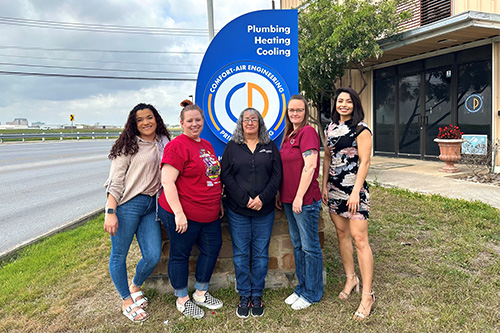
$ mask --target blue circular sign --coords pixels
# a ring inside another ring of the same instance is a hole
[[[203,98],[203,104],[207,106],[204,111],[207,124],[215,136],[225,143],[230,140],[241,111],[249,107],[255,108],[261,113],[272,141],[284,130],[285,122],[286,101],[290,99],[290,93],[285,81],[276,71],[262,63],[248,60],[233,62],[223,67],[213,75],[206,86]]]
[[[468,112],[472,113],[476,113],[480,111],[482,109],[483,105],[483,97],[478,94],[470,94],[472,95],[468,96],[465,102],[465,107]]]

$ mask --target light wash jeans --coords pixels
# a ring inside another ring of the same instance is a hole
[[[321,206],[321,200],[309,205],[302,206],[302,211],[299,215],[292,211],[292,204],[283,203],[284,210],[288,220],[291,239],[294,249],[296,272],[299,284],[295,287],[295,293],[311,303],[319,302],[323,293],[323,281],[322,277],[323,267],[322,251],[320,246],[318,225],[319,221],[319,213]]]
[[[161,253],[161,227],[160,222],[156,221],[156,196],[138,195],[125,203],[117,207],[116,213],[118,220],[118,227],[115,236],[111,236],[111,241],[112,245],[109,263],[109,269],[112,280],[122,299],[129,299],[130,293],[127,275],[126,260],[130,246],[135,234],[142,254],[142,259],[138,262],[135,275],[133,279],[133,284],[137,286],[142,286],[147,277],[152,273],[159,261]]]

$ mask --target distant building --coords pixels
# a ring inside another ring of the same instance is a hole
[[[28,120],[25,118],[15,118],[12,122],[8,122],[5,124],[10,125],[15,125],[28,126]]]
[[[122,126],[110,125],[97,125],[99,126],[94,126],[91,128],[98,129],[110,129],[123,128]]]
[[[10,130],[19,129],[19,126],[12,125],[8,125],[6,124],[4,125],[0,125],[0,129],[4,130],[7,129],[5,130]],[[22,126],[24,127],[20,129],[24,129],[28,127],[26,126]]]

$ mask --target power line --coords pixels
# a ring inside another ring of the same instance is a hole
[[[81,26],[98,27],[114,28],[133,29],[157,30],[180,31],[203,32],[208,32],[208,29],[198,28],[173,28],[151,27],[137,26],[121,25],[99,24],[70,22],[46,20],[39,20],[19,18],[0,16],[0,20],[12,21],[17,22],[31,22],[49,24],[56,24]]]
[[[0,54],[0,57],[6,57],[23,58],[30,59],[53,60],[62,60],[66,61],[85,62],[98,63],[121,64],[146,65],[165,66],[185,66],[198,67],[200,64],[174,64],[166,63],[144,62],[140,62],[118,61],[92,60],[84,59],[66,58],[50,57],[26,56],[22,55]]]
[[[10,45],[8,46],[0,45],[0,49],[13,49],[32,50],[55,51],[83,52],[100,52],[119,53],[123,53],[154,54],[190,54],[188,55],[197,54],[203,54],[206,52],[198,51],[167,51],[145,50],[114,50],[92,49],[85,49],[63,48],[51,48],[37,47],[15,46]]]
[[[155,81],[196,81],[196,79],[178,78],[173,78],[169,77],[163,78],[133,77],[109,76],[93,75],[79,75],[67,74],[45,73],[29,72],[7,71],[0,71],[0,74],[7,75],[31,76],[54,77],[78,78],[93,79],[103,79],[126,80],[141,80],[148,81],[146,80]]]
[[[91,32],[119,33],[134,34],[164,35],[171,36],[209,37],[206,29],[180,28],[141,27],[137,26],[108,25],[104,24],[94,24],[82,23],[64,22],[37,20],[0,16],[0,24],[44,28],[64,30],[71,30]]]
[[[168,36],[177,37],[207,37],[207,34],[183,33],[166,33],[156,32],[138,31],[126,30],[122,31],[118,30],[91,29],[85,29],[73,27],[60,27],[48,26],[32,24],[25,24],[17,23],[9,22],[11,23],[0,21],[0,24],[8,25],[21,26],[25,26],[37,28],[47,28],[59,30],[68,30],[88,32],[95,32],[114,33],[131,34],[154,35]]]
[[[161,71],[150,70],[132,69],[112,69],[98,68],[84,67],[64,66],[44,65],[38,64],[34,64],[12,63],[0,62],[0,65],[25,67],[46,68],[66,69],[85,70],[103,71],[120,72],[140,72],[149,73],[172,74],[185,74],[196,75],[198,72],[183,72]]]

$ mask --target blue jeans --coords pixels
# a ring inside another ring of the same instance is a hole
[[[138,262],[135,275],[133,279],[133,284],[137,286],[142,286],[147,277],[152,273],[159,261],[161,253],[161,225],[156,219],[156,196],[138,195],[125,203],[117,207],[116,214],[118,221],[118,227],[115,235],[111,237],[112,248],[109,263],[109,269],[112,280],[122,299],[129,299],[130,293],[127,275],[126,260],[130,246],[135,234],[142,254],[142,259]]]
[[[302,206],[302,211],[299,215],[292,211],[292,204],[282,203],[288,220],[291,239],[294,249],[294,254],[297,278],[299,283],[295,289],[295,293],[307,300],[308,302],[313,303],[320,301],[323,293],[323,278],[322,280],[323,264],[322,253],[319,238],[318,222],[321,205],[321,200],[309,205]]]
[[[221,222],[219,218],[212,222],[204,223],[188,220],[188,229],[182,234],[176,232],[175,216],[159,206],[159,216],[165,227],[170,241],[170,253],[168,265],[168,273],[174,292],[177,297],[184,297],[188,295],[189,258],[194,244],[196,244],[200,252],[196,264],[195,279],[196,277],[195,288],[198,290],[208,290],[210,280],[222,245],[221,228]]]
[[[238,293],[242,296],[262,296],[265,285],[265,280],[268,270],[269,255],[268,251],[274,220],[275,214],[274,210],[269,214],[262,216],[246,216],[236,213],[229,208],[226,208],[226,212],[231,235],[233,252],[233,259]]]

